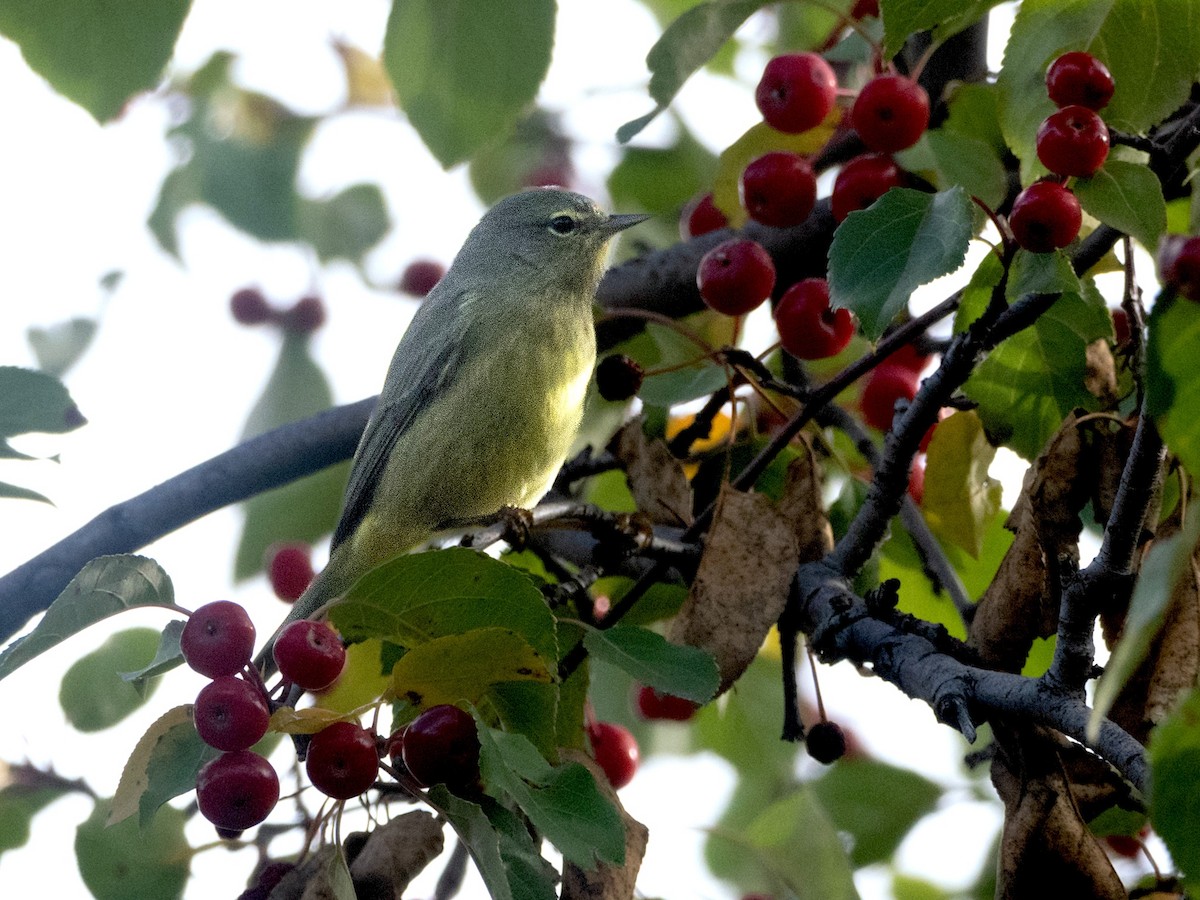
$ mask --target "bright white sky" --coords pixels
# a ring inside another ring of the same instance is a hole
[[[239,235],[205,209],[185,216],[182,268],[159,251],[144,224],[171,161],[163,139],[168,113],[155,96],[136,100],[121,121],[103,129],[30,73],[15,46],[0,39],[0,119],[9,126],[0,150],[0,225],[5,301],[0,307],[0,364],[34,365],[24,329],[103,313],[98,339],[66,382],[90,424],[72,435],[29,438],[21,447],[39,455],[61,454],[61,463],[0,463],[0,479],[35,488],[53,499],[56,506],[4,500],[0,573],[11,569],[110,506],[230,447],[277,354],[277,334],[238,327],[228,315],[227,299],[235,288],[258,283],[279,303],[315,291],[326,299],[331,316],[314,349],[330,374],[338,403],[373,394],[414,305],[389,290],[367,288],[347,266],[319,270],[294,247],[265,247]],[[447,261],[481,211],[461,168],[446,174],[432,160],[401,116],[375,111],[345,116],[320,131],[302,166],[302,189],[317,197],[363,179],[382,185],[397,226],[369,259],[369,274],[378,284],[392,283],[409,259],[427,255]],[[302,112],[323,112],[341,99],[340,71],[329,42],[336,37],[375,53],[380,48],[388,6],[383,0],[330,4],[309,0],[198,0],[177,48],[176,66],[190,71],[220,47],[239,54],[237,77],[248,87],[269,92]],[[962,788],[954,805],[925,821],[899,854],[901,867],[955,887],[972,881],[999,821],[995,809],[971,799],[960,771],[961,742],[920,704],[912,704],[893,689],[842,669],[821,672],[826,701],[834,717],[852,726],[872,753]],[[563,112],[568,133],[580,136],[581,189],[601,197],[617,126],[648,109],[643,61],[658,32],[652,17],[633,0],[607,0],[602,19],[590,0],[561,0],[555,59],[541,98]],[[70,661],[103,641],[100,627],[59,647],[5,681],[0,760],[50,763],[68,777],[85,776],[102,796],[113,793],[123,760],[144,728],[170,706],[192,700],[204,679],[181,671],[167,679],[149,705],[118,729],[82,736],[64,722],[55,699],[59,677]],[[646,896],[726,899],[733,892],[708,876],[699,855],[703,827],[714,822],[732,783],[726,767],[714,759],[666,756],[648,763],[621,796],[633,814],[651,827],[651,843],[640,885]],[[147,549],[173,576],[180,604],[191,607],[228,596],[243,602],[267,632],[283,612],[261,579],[233,589],[228,578],[240,514],[225,509]],[[88,800],[72,796],[36,818],[30,845],[0,857],[0,884],[36,884],[47,897],[87,897],[69,857],[74,826],[91,811]],[[684,90],[675,106],[714,150],[728,144],[758,119],[749,90],[725,80],[698,74]],[[216,850],[196,858],[188,898],[233,897],[241,890],[252,856]],[[858,882],[864,898],[887,897],[883,873],[866,873]],[[105,301],[97,281],[113,268],[128,273],[116,293]],[[162,612],[118,617],[119,626],[164,624]],[[752,84],[763,57],[738,60]],[[192,843],[209,842],[212,829],[197,820]],[[649,144],[665,136],[657,124],[638,139]],[[757,16],[745,25],[751,33],[766,26]],[[477,884],[463,898],[487,896]]]

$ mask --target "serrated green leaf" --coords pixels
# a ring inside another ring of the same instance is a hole
[[[964,393],[979,404],[978,412],[993,443],[1004,444],[1028,460],[1035,458],[1069,412],[1077,408],[1096,410],[1100,403],[1086,388],[1086,346],[1093,341],[1112,337],[1112,323],[1102,297],[1089,280],[1082,287],[1082,293],[1065,293],[1032,326],[1007,339],[984,360],[964,386]],[[1029,270],[1014,273],[1009,289],[1023,285],[1050,290],[1063,286],[1064,260],[1055,263],[1052,254],[1028,254]],[[987,291],[976,293],[972,302],[986,302]],[[960,310],[963,321],[972,321],[972,311]],[[1023,255],[1018,253],[1015,267]]]
[[[413,705],[425,708],[462,701],[475,704],[493,684],[515,681],[532,681],[548,684],[553,680],[546,661],[519,634],[507,628],[487,627],[436,638],[415,646],[392,666],[392,683],[396,695],[408,699]]]
[[[638,626],[621,624],[609,629],[588,629],[583,642],[591,655],[623,670],[642,683],[668,694],[703,704],[712,699],[719,685],[720,678],[715,661],[711,655],[696,648],[672,644],[656,632]]]
[[[1190,472],[1200,472],[1200,368],[1195,365],[1195,349],[1200,338],[1200,305],[1184,299],[1167,300],[1164,296],[1152,307],[1148,322],[1149,332],[1147,356],[1146,411],[1155,418],[1159,430],[1168,447]]]
[[[74,430],[86,422],[63,384],[56,378],[42,372],[11,366],[0,366],[0,457],[17,458],[29,458],[13,450],[6,440],[11,437],[32,432],[61,434]]]
[[[958,268],[964,260],[973,229],[973,204],[964,189],[956,187],[933,195],[910,189],[892,189],[868,209],[852,212],[837,229],[829,252],[829,281],[832,306],[849,308],[858,316],[864,335],[875,340],[905,307],[914,289]]]
[[[1131,597],[1121,636],[1097,685],[1088,727],[1093,736],[1098,733],[1100,723],[1116,701],[1121,691],[1145,658],[1165,619],[1166,612],[1175,596],[1175,590],[1183,578],[1192,574],[1192,559],[1200,538],[1200,509],[1192,507],[1188,511],[1183,527],[1171,536],[1154,542],[1141,569]]]
[[[17,783],[8,785],[0,790],[0,858],[7,851],[21,847],[27,842],[30,834],[30,824],[34,815],[67,792],[67,788],[58,786],[29,786]]]
[[[884,28],[884,55],[889,59],[898,53],[910,35],[932,29],[964,13],[964,0],[910,0],[906,2],[893,1],[879,4]],[[978,12],[979,16],[988,9],[986,5],[975,3],[967,6],[983,6]]]
[[[186,622],[182,620],[173,620],[167,624],[161,633],[160,640],[152,660],[142,668],[137,670],[119,672],[121,679],[130,683],[141,696],[148,696],[149,690],[155,683],[152,679],[184,663],[180,643],[180,638]]]
[[[86,109],[100,123],[116,118],[132,95],[156,86],[172,54],[174,45],[190,6],[189,0],[163,0],[159,2],[110,4],[88,0],[12,0],[0,4],[0,32],[20,45],[26,63],[64,96]]]
[[[1166,206],[1161,184],[1153,172],[1146,165],[1110,158],[1099,171],[1089,178],[1076,179],[1072,187],[1084,211],[1106,224],[1127,233],[1152,252],[1157,248],[1158,241],[1167,228]]]
[[[510,884],[514,900],[551,900],[557,896],[558,873],[541,854],[540,841],[532,837],[527,823],[513,811],[495,802],[486,802],[485,814],[495,829],[499,840],[499,849]]]
[[[97,330],[97,322],[93,319],[77,317],[46,328],[32,327],[28,329],[27,336],[38,362],[39,369],[52,376],[59,378],[77,361],[90,344]]]
[[[330,620],[347,640],[355,641],[378,637],[410,648],[435,638],[490,627],[508,628],[520,635],[545,660],[558,660],[556,623],[537,588],[526,574],[474,550],[452,548],[402,556],[383,565],[363,576],[330,612]]]
[[[1200,872],[1200,831],[1195,827],[1200,818],[1200,689],[1194,689],[1152,734],[1149,746],[1150,777],[1149,808],[1154,830],[1166,843],[1173,861],[1186,875],[1186,887],[1192,893],[1200,884],[1200,878],[1191,873]]]
[[[340,512],[349,465],[345,463],[321,471],[268,492],[258,494],[243,504],[245,520],[235,559],[235,579],[244,579],[261,572],[268,547],[279,541],[314,542],[332,529]],[[262,394],[250,412],[241,437],[245,441],[277,427],[323,412],[332,405],[332,392],[327,378],[312,356],[309,342],[304,335],[286,333],[279,357]]]
[[[393,4],[384,41],[383,62],[396,91],[398,102],[430,151],[445,168],[468,159],[484,145],[511,130],[522,113],[532,104],[550,63],[555,21],[554,0],[498,0],[484,4],[458,0],[400,0]]]
[[[849,859],[835,827],[813,790],[808,786],[801,786],[792,793],[770,804],[745,830],[745,842],[766,868],[783,882],[799,900],[858,900]]]
[[[920,818],[933,811],[943,792],[939,786],[914,772],[871,759],[845,759],[837,763],[811,786],[813,793],[839,832],[851,835],[851,863],[857,867],[890,860],[900,843]]]
[[[157,686],[157,682],[151,682],[145,692],[140,692],[120,676],[121,672],[145,663],[153,654],[159,641],[159,632],[149,628],[134,628],[115,633],[98,648],[75,661],[65,672],[61,681],[58,700],[69,723],[79,731],[86,733],[102,730],[116,724],[140,707]]]
[[[542,835],[559,849],[566,859],[588,870],[594,869],[598,861],[622,866],[625,854],[624,826],[618,811],[597,787],[591,773],[578,762],[551,766],[525,736],[500,731],[478,722],[480,745],[480,766],[486,790],[493,796],[505,794],[511,797]]]
[[[687,9],[666,28],[649,52],[646,62],[651,74],[649,92],[656,105],[650,113],[629,122],[617,129],[618,142],[626,143],[667,107],[689,77],[715,55],[747,18],[771,0],[710,0]]]
[[[192,851],[184,835],[186,813],[168,806],[156,820],[154,828],[144,831],[131,819],[110,827],[107,823],[111,801],[102,800],[97,803],[91,816],[77,828],[74,845],[76,858],[83,881],[96,900],[127,900],[133,896],[143,900],[176,900],[181,897],[187,881]]]
[[[9,645],[0,655],[0,678],[5,677],[22,665],[71,636],[108,617],[129,609],[149,606],[174,607],[173,587],[167,574],[152,560],[138,555],[99,557],[90,561],[53,602],[32,632]]]
[[[124,767],[111,806],[109,825],[121,822],[137,813],[139,828],[147,829],[159,808],[169,800],[194,789],[198,772],[204,764],[220,755],[220,751],[205,745],[197,733],[192,718],[192,706],[188,704],[172,708],[157,719],[139,740]]]
[[[980,417],[972,411],[957,412],[939,423],[929,444],[922,509],[931,529],[943,543],[955,544],[975,559],[980,557],[986,532],[1000,506],[1002,485],[988,476],[988,471],[996,450],[987,440]]]
[[[1008,194],[1008,176],[1000,157],[984,140],[946,129],[937,129],[926,133],[927,147],[933,155],[940,179],[939,186],[945,189],[955,184],[962,187],[992,209],[998,209]]]

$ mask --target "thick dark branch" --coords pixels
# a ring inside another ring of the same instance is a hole
[[[996,715],[1013,716],[1050,727],[1088,747],[1116,768],[1138,791],[1146,790],[1147,766],[1143,745],[1114,723],[1105,720],[1095,741],[1088,739],[1087,727],[1090,711],[1080,696],[1057,690],[1039,680],[969,665],[956,658],[954,642],[948,638],[940,642],[906,627],[901,617],[892,622],[872,613],[866,601],[853,594],[844,579],[822,562],[800,567],[798,601],[793,611],[801,628],[810,635],[811,645],[826,662],[847,659],[859,665],[869,665],[874,673],[897,687],[908,696],[928,703],[938,720],[962,732],[970,740],[974,739],[976,725]]]
[[[351,457],[376,400],[371,397],[268,432],[200,464],[135,497],[110,508],[50,548],[0,578],[0,641],[16,633],[32,616],[44,610],[88,561],[98,556],[132,552],[213,511],[283,485]]]

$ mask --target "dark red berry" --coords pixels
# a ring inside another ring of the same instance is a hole
[[[1113,322],[1114,332],[1114,343],[1118,346],[1122,346],[1128,341],[1131,336],[1129,318],[1124,308],[1117,307],[1110,310],[1110,314]]]
[[[341,673],[346,657],[345,650],[337,633],[327,623],[310,620],[299,620],[291,623],[283,630],[273,647],[274,660],[284,678],[305,690],[318,691],[329,687]]]
[[[318,297],[308,296],[301,299],[289,309],[282,313],[280,320],[285,330],[298,334],[305,335],[310,334],[319,328],[325,321],[326,313],[324,304]]]
[[[1059,175],[1086,177],[1092,175],[1103,165],[1109,150],[1109,133],[1107,127],[1097,113],[1081,105],[1072,105],[1063,108],[1047,117],[1039,127],[1036,138],[1036,150],[1038,158],[1050,171]]]
[[[637,741],[629,730],[618,724],[607,722],[595,722],[588,725],[587,732],[596,762],[606,776],[611,786],[615,789],[623,788],[631,781],[637,770],[640,755]]]
[[[374,734],[353,722],[339,721],[314,734],[308,748],[305,765],[309,779],[318,790],[330,797],[343,800],[358,796],[370,788],[377,778],[379,758]]]
[[[311,561],[310,547],[301,541],[274,545],[267,550],[268,561],[267,566],[268,577],[276,596],[285,601],[294,601],[298,599],[311,582],[315,574]]]
[[[1009,226],[1018,245],[1027,250],[1038,253],[1050,252],[1069,245],[1078,234],[1082,221],[1082,212],[1078,200],[1070,190],[1053,181],[1038,181],[1022,191],[1015,200],[1009,216]]]
[[[245,610],[239,605],[230,601],[217,601],[203,606],[191,614],[181,634],[180,645],[185,660],[192,669],[211,678],[235,674],[248,664],[252,655],[256,632],[253,624]]]
[[[910,400],[914,397],[919,386],[919,376],[904,367],[885,363],[874,369],[866,382],[860,399],[860,403],[865,421],[871,426],[881,431],[889,431],[894,417],[896,402],[902,399]]]
[[[701,259],[697,274],[698,289],[706,304],[718,312],[728,315],[742,315],[758,307],[769,297],[775,282],[775,268],[770,255],[757,243],[748,239],[736,238],[723,242],[712,249]]]
[[[775,310],[775,321],[784,349],[799,359],[812,360],[827,358],[841,352],[852,339],[855,329],[853,318],[848,308],[831,309],[828,284],[826,279],[804,279],[788,289],[781,298]]]
[[[830,764],[843,756],[846,750],[846,740],[841,728],[836,723],[828,721],[816,722],[808,731],[805,740],[809,755],[817,761],[823,764]]]
[[[879,0],[857,0],[850,12],[850,19],[858,20],[869,17],[873,17],[878,18],[880,13]]]
[[[657,721],[686,721],[692,718],[699,707],[695,702],[673,695],[661,693],[647,685],[639,685],[636,695],[636,705],[639,715],[646,720]]]
[[[455,790],[474,789],[479,783],[479,741],[476,723],[472,716],[455,706],[444,704],[431,707],[416,718],[405,731],[403,741],[403,760],[410,773],[421,784],[427,786],[443,783]]]
[[[918,351],[913,344],[904,344],[885,358],[886,363],[902,366],[918,374],[923,372],[931,357]]]
[[[712,193],[708,193],[690,202],[685,208],[681,216],[680,225],[681,237],[686,240],[727,227],[729,222],[726,216],[715,204]]]
[[[275,770],[265,758],[248,749],[224,753],[201,768],[197,776],[196,792],[199,809],[204,817],[219,828],[234,830],[242,830],[258,824],[267,817],[279,800],[279,781]]]
[[[1200,237],[1185,237],[1174,235],[1162,239],[1157,254],[1157,260],[1160,278],[1164,286],[1172,290],[1180,296],[1193,301],[1200,302]]]
[[[904,173],[889,155],[871,153],[859,156],[849,161],[840,171],[834,183],[831,198],[831,208],[835,221],[841,222],[853,211],[867,208],[892,188],[903,186],[905,182]]]
[[[809,164],[799,155],[783,151],[775,151],[756,158],[747,165],[742,174],[739,187],[741,201],[747,212],[756,222],[775,227],[791,227],[801,223],[807,219],[813,208],[816,198],[816,178]]]
[[[428,260],[418,260],[409,264],[403,272],[399,285],[400,290],[415,296],[422,297],[426,296],[445,275],[446,268],[436,261]]]
[[[198,693],[193,713],[196,730],[203,741],[214,748],[226,751],[246,750],[261,739],[268,729],[270,713],[266,699],[258,686],[235,676],[226,675],[214,679]]]
[[[1061,55],[1052,62],[1046,73],[1046,86],[1049,97],[1058,106],[1080,105],[1097,111],[1105,107],[1113,96],[1115,85],[1111,74],[1105,65],[1089,53],[1081,51],[1073,51]]]
[[[756,103],[766,123],[776,130],[787,133],[799,133],[809,130],[824,121],[833,108],[836,99],[837,79],[832,67],[818,54],[809,52],[776,56],[768,62],[756,90]]]
[[[254,288],[244,288],[235,292],[230,299],[230,306],[232,314],[236,321],[245,325],[261,324],[271,318],[272,310],[269,303],[261,290]]]
[[[611,401],[625,401],[636,395],[643,381],[644,371],[641,365],[629,357],[621,354],[606,356],[597,366],[596,375],[597,389],[603,399]]]
[[[892,153],[909,147],[916,143],[928,127],[930,115],[930,104],[927,92],[917,83],[903,76],[891,73],[875,77],[863,87],[852,108],[851,123],[866,146],[871,150],[883,153]]]

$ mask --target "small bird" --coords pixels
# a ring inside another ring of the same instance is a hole
[[[547,492],[575,437],[596,356],[592,304],[605,265],[607,244],[617,233],[648,218],[643,215],[606,215],[590,198],[563,189],[544,188],[512,195],[494,205],[472,230],[446,274],[423,301],[396,349],[376,407],[357,447],[328,563],[293,606],[284,624],[313,615],[346,592],[367,571],[422,544],[451,524],[495,513],[505,506],[528,508]],[[272,672],[272,638],[259,656],[259,665]]]

